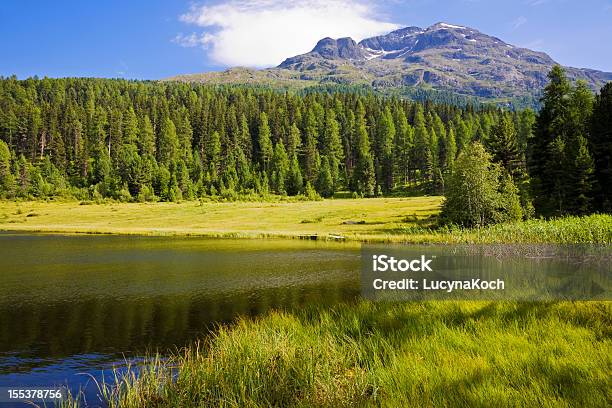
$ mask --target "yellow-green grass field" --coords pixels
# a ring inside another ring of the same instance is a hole
[[[505,242],[612,243],[612,215],[597,215],[585,217],[572,217],[546,221],[540,220],[497,225],[481,229],[437,228],[436,221],[442,202],[442,197],[413,197],[408,198],[334,199],[320,201],[266,202],[219,202],[145,203],[112,203],[83,205],[78,202],[50,202],[38,201],[24,202],[0,201],[0,230],[32,232],[164,235],[182,235],[236,238],[279,238],[316,237],[323,240],[338,239],[349,241],[374,242],[448,243],[465,242],[472,243]]]

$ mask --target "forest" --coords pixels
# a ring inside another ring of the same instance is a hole
[[[528,218],[536,215],[553,216],[610,211],[612,204],[612,82],[595,95],[582,81],[572,85],[560,66],[549,72],[550,81],[543,94],[540,111],[513,111],[497,107],[421,102],[372,94],[337,92],[280,92],[275,90],[167,82],[79,78],[18,80],[14,77],[0,79],[0,199],[48,199],[59,197],[81,200],[176,201],[211,197],[221,200],[258,200],[274,195],[300,196],[305,199],[326,198],[348,190],[353,197],[417,194],[446,194],[445,212],[450,220],[464,225],[485,224],[499,219],[455,216],[464,206],[460,200],[471,187],[479,197],[487,191],[498,194],[502,201],[491,201],[492,211],[499,210],[510,218]]]

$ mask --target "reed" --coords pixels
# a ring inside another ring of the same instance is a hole
[[[332,407],[373,406],[528,406],[546,407],[603,406],[610,402],[609,375],[612,364],[612,324],[611,303],[579,302],[540,303],[481,302],[373,303],[363,301],[353,304],[344,304],[328,309],[313,307],[293,313],[276,312],[255,320],[241,320],[231,326],[224,326],[206,340],[188,347],[164,360],[156,355],[137,370],[131,370],[116,379],[114,384],[103,385],[101,394],[110,407],[168,407],[221,406],[235,407],[304,406]]]

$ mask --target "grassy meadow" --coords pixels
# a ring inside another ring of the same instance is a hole
[[[211,406],[244,407],[292,406],[305,407],[401,406],[422,407],[462,406],[479,407],[602,407],[611,404],[610,377],[612,366],[612,323],[609,303],[537,303],[447,302],[410,303],[399,304],[360,302],[354,305],[340,305],[331,309],[310,308],[293,314],[274,313],[256,320],[242,320],[230,328],[222,328],[207,340],[182,350],[162,363],[159,357],[152,358],[136,377],[136,371],[117,377],[117,383],[100,385],[103,397],[111,407],[200,407]],[[67,402],[64,406],[79,406],[76,398]]]
[[[334,199],[317,201],[239,202],[126,203],[114,203],[82,205],[78,202],[54,202],[34,201],[28,202],[0,201],[0,230],[34,232],[163,235],[182,235],[236,238],[292,238],[316,236],[320,239],[336,239],[365,242],[456,243],[524,242],[529,243],[612,243],[612,215],[595,215],[583,217],[571,217],[549,221],[537,220],[495,225],[480,229],[436,228],[436,219],[441,207],[442,197],[421,197],[354,199]]]

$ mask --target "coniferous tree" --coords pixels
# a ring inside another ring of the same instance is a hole
[[[267,169],[270,159],[272,158],[273,150],[271,139],[271,133],[268,121],[268,117],[265,112],[262,112],[260,116],[260,120],[258,132],[258,139],[259,157],[262,168]]]
[[[329,162],[327,156],[323,156],[321,159],[321,164],[318,170],[318,174],[315,185],[317,191],[322,197],[327,198],[331,197],[334,193],[334,182]]]
[[[408,182],[410,174],[410,160],[414,142],[414,131],[408,122],[404,109],[398,108],[395,113],[396,131],[394,154],[394,163],[397,174],[401,183],[404,184]]]
[[[293,157],[293,156],[298,154],[298,150],[301,145],[301,135],[299,129],[294,122],[291,126],[288,137],[287,148],[287,153],[289,157]]]
[[[587,214],[591,212],[593,185],[594,163],[587,146],[587,141],[581,136],[578,141],[579,146],[574,165],[575,169],[574,180],[575,189],[573,193],[575,202],[573,212],[577,214]]]
[[[415,131],[415,139],[414,148],[412,156],[415,169],[419,171],[421,181],[428,181],[431,179],[433,168],[433,162],[432,153],[430,147],[430,136],[425,124],[425,120],[422,108],[418,106],[415,115],[414,123]]]
[[[272,188],[279,194],[286,194],[286,182],[290,164],[288,158],[283,142],[280,140],[275,146],[271,165],[272,179]]]
[[[339,167],[343,160],[344,153],[340,137],[340,128],[336,119],[336,115],[334,109],[329,109],[326,114],[324,131],[322,137],[321,150],[321,154],[327,157],[329,167],[333,186],[339,185]]]
[[[140,154],[146,156],[155,157],[156,150],[155,141],[155,133],[148,115],[145,115],[142,119],[139,126],[139,132],[137,140]]]
[[[319,160],[317,147],[318,131],[318,127],[315,114],[313,108],[307,112],[305,127],[305,142],[303,148],[304,177],[307,182],[313,183],[316,177],[318,170],[318,162]]]
[[[0,140],[0,198],[4,198],[11,195],[13,187],[13,177],[11,171],[11,156],[9,148],[7,144],[2,140]]]
[[[589,146],[593,157],[595,169],[594,177],[597,182],[597,187],[595,191],[595,199],[593,203],[598,210],[603,211],[612,211],[612,99],[612,81],[604,86],[596,97],[594,102],[590,128]]]
[[[515,170],[520,166],[521,161],[515,126],[510,116],[504,113],[493,126],[490,134],[486,143],[486,147],[492,155],[493,161],[501,164],[508,174],[513,174]]]
[[[375,178],[374,165],[371,153],[369,139],[367,130],[363,105],[359,104],[357,110],[356,122],[357,132],[357,146],[356,163],[353,174],[353,189],[358,192],[366,196],[373,196],[375,192]]]
[[[585,200],[575,195],[579,189],[583,190],[579,195],[591,196],[592,192],[583,191],[589,183],[584,184],[584,164],[590,161],[584,156],[588,151],[580,152],[583,138],[587,137],[588,123],[590,116],[591,94],[580,81],[574,89],[566,77],[563,68],[555,66],[549,74],[549,83],[544,90],[543,106],[537,118],[534,137],[530,139],[528,161],[536,209],[543,215],[559,215],[583,212]],[[582,169],[576,168],[579,162]],[[583,156],[578,160],[578,155]]]
[[[286,182],[286,190],[289,195],[297,195],[302,191],[303,187],[303,179],[297,156],[294,154],[292,159],[290,165]]]
[[[393,187],[394,181],[393,143],[395,138],[396,130],[390,108],[387,106],[379,122],[380,157],[381,165],[381,183],[383,192],[387,193],[391,191]]]
[[[174,161],[177,157],[179,149],[179,142],[174,122],[170,118],[166,117],[163,121],[158,141],[159,146],[157,150],[159,162],[167,166]]]

